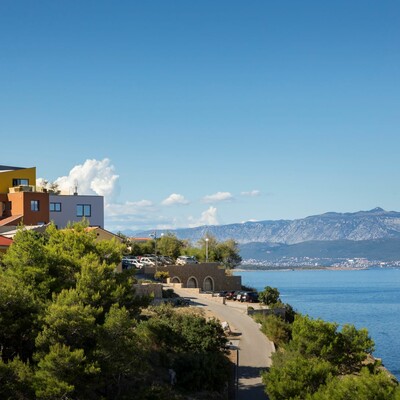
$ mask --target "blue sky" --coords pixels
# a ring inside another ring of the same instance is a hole
[[[111,230],[169,228],[272,219],[293,219],[330,211],[347,212],[382,207],[388,210],[399,210],[400,142],[400,3],[396,1],[238,1],[164,1],[27,1],[1,0],[0,5],[0,123],[0,165],[37,166],[37,176],[67,186],[78,180],[79,193],[96,193],[104,195],[106,204],[105,227]]]

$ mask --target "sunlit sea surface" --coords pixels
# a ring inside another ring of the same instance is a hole
[[[276,271],[235,271],[234,275],[242,275],[242,284],[261,290],[266,286],[276,287],[280,291],[282,302],[291,304],[295,310],[314,318],[321,318],[327,321],[336,322],[340,324],[349,323],[354,325],[358,328],[366,327],[375,343],[375,349],[374,356],[382,358],[383,363],[400,381],[400,269],[370,269],[368,270],[298,270]]]

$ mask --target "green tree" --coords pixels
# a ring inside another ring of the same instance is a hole
[[[277,288],[273,288],[269,286],[266,286],[263,291],[259,293],[259,301],[263,303],[270,306],[275,304],[278,303],[280,294]]]
[[[337,351],[338,353],[337,364],[340,366],[342,373],[350,373],[358,371],[361,367],[364,360],[367,358],[368,354],[372,354],[374,350],[374,342],[370,337],[367,329],[363,328],[358,330],[352,325],[346,323],[338,334],[338,347]]]
[[[16,356],[18,356],[23,360],[31,359],[34,349],[34,344],[35,338],[39,330],[39,316],[42,306],[35,298],[31,290],[18,281],[15,276],[11,276],[0,270],[0,346],[1,352],[0,356],[5,360],[10,360]]]
[[[206,254],[208,251],[208,260],[212,262],[221,262],[217,249],[219,243],[215,236],[208,234],[207,233],[207,237],[203,237],[197,242],[197,246],[195,247],[198,251],[196,257],[201,261],[206,261]]]
[[[264,334],[279,347],[289,342],[291,335],[291,325],[284,320],[280,317],[276,315],[268,315],[266,316],[257,317],[257,321],[261,324],[261,329]]]
[[[132,319],[128,311],[123,307],[121,308],[115,304],[110,309],[106,316],[104,323],[99,327],[98,334],[98,339],[95,354],[95,358],[101,370],[101,374],[98,381],[98,391],[106,397],[110,399],[129,398],[145,380],[147,375],[150,371],[146,356],[147,356],[135,332],[136,320]]]
[[[399,393],[399,385],[384,372],[374,373],[370,373],[367,368],[362,368],[360,375],[349,375],[342,377],[335,377],[329,380],[328,384],[323,386],[315,393],[311,396],[307,397],[307,400],[351,400],[355,399],[360,400],[395,400]]]
[[[36,339],[36,345],[39,352],[37,358],[41,358],[47,353],[52,346],[59,345],[65,345],[72,350],[79,349],[93,350],[95,341],[96,329],[96,320],[102,309],[99,310],[89,305],[86,305],[82,302],[76,289],[71,289],[62,291],[48,308],[43,319],[43,328]]]
[[[157,249],[159,254],[170,257],[175,260],[181,253],[183,248],[183,242],[176,237],[173,233],[167,233],[164,235],[160,237],[162,238],[157,239]]]
[[[29,365],[23,362],[17,357],[12,360],[13,361],[3,362],[0,357],[0,398],[4,400],[29,400],[35,398],[33,387],[33,372]]]
[[[49,267],[45,248],[46,240],[45,235],[20,227],[14,237],[13,243],[2,258],[2,262],[5,270],[8,274],[12,276],[32,293],[36,297],[44,299],[51,297],[52,287],[54,283],[54,279],[49,272]]]
[[[227,240],[219,243],[215,236],[208,234],[206,238],[204,237],[197,242],[197,246],[192,246],[188,244],[184,254],[195,256],[199,261],[206,261],[206,253],[208,253],[208,260],[214,262],[218,262],[222,264],[227,268],[233,268],[241,263],[242,259],[239,253],[238,243],[233,240]]]
[[[220,261],[225,267],[230,268],[234,268],[241,263],[242,259],[239,253],[238,243],[231,239],[224,242],[218,243],[216,250],[216,261]]]
[[[316,357],[312,357],[306,359],[296,352],[278,352],[273,354],[272,359],[272,366],[268,372],[262,374],[262,378],[266,388],[266,392],[271,400],[287,400],[294,399],[298,400],[306,398],[307,395],[312,394],[318,390],[322,384],[323,386],[334,372],[334,367],[328,362]]]
[[[225,354],[226,338],[219,322],[215,320],[208,321],[204,318],[196,315],[178,313],[170,306],[164,305],[152,308],[153,316],[147,321],[141,322],[138,326],[137,334],[151,353],[156,353],[161,367],[174,369],[177,374],[177,385],[182,388],[192,390],[220,390],[228,380],[229,372],[229,364]]]
[[[88,361],[82,349],[71,350],[69,346],[57,343],[51,346],[48,353],[39,361],[37,370],[35,374],[35,383],[34,383],[37,399],[42,400],[65,399],[85,399],[89,400],[99,398],[94,391],[94,382],[96,377],[100,371],[96,364]]]
[[[335,362],[337,356],[337,348],[336,344],[337,340],[337,332],[338,324],[324,321],[321,319],[312,319],[307,316],[297,315],[292,326],[292,339],[289,346],[292,350],[297,352],[306,357],[320,357],[328,361]]]
[[[353,325],[344,325],[341,332],[338,329],[338,324],[324,321],[320,319],[313,320],[307,316],[303,316],[297,315],[292,327],[292,340],[289,345],[291,349],[297,351],[306,357],[314,356],[322,358],[334,364],[343,373],[349,373],[356,372],[362,367],[362,363],[374,349],[374,343],[368,335],[368,331],[365,329],[357,330]]]

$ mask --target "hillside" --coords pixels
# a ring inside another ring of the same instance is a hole
[[[290,264],[304,263],[307,257],[315,259],[315,263],[330,265],[339,259],[364,258],[377,261],[390,262],[400,260],[400,212],[392,211],[386,211],[381,208],[377,208],[367,211],[360,211],[353,213],[342,213],[330,212],[320,215],[310,216],[303,219],[250,222],[216,226],[204,226],[193,228],[171,230],[178,238],[189,240],[194,243],[208,234],[214,236],[221,242],[232,238],[240,244],[240,253],[244,261],[248,260],[281,264],[291,258]],[[137,236],[148,236],[151,231],[137,233]],[[159,235],[166,231],[158,230]]]
[[[242,244],[255,242],[268,243],[294,244],[309,241],[321,241],[344,240],[360,241],[381,239],[400,238],[400,212],[386,211],[379,207],[369,211],[361,211],[353,213],[340,213],[330,212],[320,215],[310,216],[303,219],[291,220],[271,220],[214,226],[204,226],[192,228],[168,230],[176,234],[178,238],[185,239],[195,242],[209,234],[222,241],[229,239],[233,239]],[[135,234],[138,236],[148,236],[151,232],[147,231]],[[166,231],[158,230],[159,234]]]

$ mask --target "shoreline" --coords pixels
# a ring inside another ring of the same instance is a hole
[[[235,268],[230,271],[234,272],[238,272],[261,271],[283,272],[298,271],[320,271],[324,270],[335,271],[354,271],[377,270],[386,270],[399,269],[399,266],[388,267],[390,266],[384,267],[353,267],[333,266],[329,266],[325,267],[321,266],[317,267],[307,267],[309,266],[301,267],[274,267],[262,266],[264,267],[253,265],[255,266],[249,266],[249,268]]]

